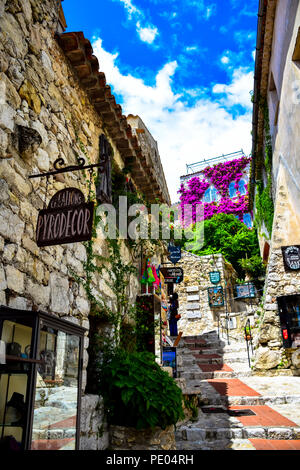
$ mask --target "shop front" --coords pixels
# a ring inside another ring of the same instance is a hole
[[[288,348],[295,349],[300,348],[300,294],[296,294],[294,295],[282,296],[277,298],[278,303],[280,320],[283,343],[284,348]]]
[[[47,313],[19,310],[6,307],[0,307],[0,335],[1,341],[0,376],[0,447],[4,450],[74,450],[79,448],[79,434],[83,340],[84,329],[69,322]]]

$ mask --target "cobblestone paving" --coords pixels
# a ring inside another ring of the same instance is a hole
[[[178,369],[179,377],[183,379],[185,384],[184,393],[198,395],[199,411],[197,419],[182,424],[176,430],[176,445],[179,450],[300,450],[300,377],[286,376],[258,376],[253,374],[249,365],[247,352],[245,343],[233,342],[229,345],[224,341],[218,339],[216,331],[212,331],[201,336],[183,338],[178,349]],[[247,415],[231,415],[237,412]],[[204,412],[210,408],[210,413]]]

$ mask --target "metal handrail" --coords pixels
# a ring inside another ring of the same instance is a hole
[[[251,368],[250,352],[249,343],[250,342],[252,354],[252,356],[254,352],[253,349],[252,336],[251,329],[250,320],[249,317],[244,328],[245,338],[247,346],[247,350],[249,367]]]

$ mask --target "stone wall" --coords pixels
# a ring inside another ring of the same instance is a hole
[[[220,284],[223,288],[223,292],[225,292],[225,281],[226,283],[227,307],[227,312],[230,316],[244,319],[236,323],[234,320],[233,324],[238,328],[241,326],[245,318],[252,313],[249,302],[245,301],[233,301],[234,295],[234,285],[237,275],[231,265],[224,260],[223,256],[219,254],[204,256],[198,256],[182,250],[182,259],[175,265],[182,268],[184,272],[184,281],[174,287],[179,296],[179,311],[181,318],[178,322],[178,331],[182,331],[184,336],[191,336],[198,335],[215,328],[218,326],[218,315],[225,327],[226,306],[225,295],[224,297],[224,307],[213,308],[209,306],[207,288],[215,285],[210,282],[209,273],[213,271],[220,271]],[[241,303],[240,309],[236,306]]]
[[[58,157],[63,158],[66,165],[75,165],[79,157],[84,157],[88,163],[99,163],[99,135],[105,133],[114,148],[114,161],[120,167],[124,165],[113,138],[105,129],[105,123],[91,103],[74,70],[55,39],[60,3],[55,0],[38,1],[32,0],[12,1],[8,0],[0,3],[0,253],[1,257],[0,272],[0,304],[18,309],[46,311],[87,329],[84,340],[82,393],[85,389],[88,353],[90,318],[90,306],[84,288],[75,281],[74,276],[85,277],[84,265],[87,251],[82,243],[76,243],[40,248],[35,244],[35,231],[38,212],[58,190],[68,187],[77,187],[88,197],[88,175],[83,172],[65,173],[49,179],[46,191],[46,178],[29,179],[29,175],[49,171]],[[93,404],[98,397],[83,397],[82,415],[83,431],[83,448],[103,448],[107,439],[106,428],[101,443],[96,435],[103,416],[93,415]],[[93,276],[94,289],[113,307],[115,300],[104,279]],[[95,246],[97,254],[106,256],[107,252],[105,241],[98,238]],[[130,287],[131,298],[135,299],[139,286],[138,279],[133,278]],[[133,260],[125,244],[122,251],[123,260]],[[93,424],[90,430],[85,426],[89,419]]]
[[[271,250],[268,262],[264,294],[263,315],[261,319],[260,328],[257,337],[257,349],[255,355],[255,368],[261,370],[267,370],[284,367],[295,371],[299,368],[299,360],[296,355],[291,355],[287,354],[283,346],[279,315],[278,310],[277,297],[288,295],[299,294],[300,284],[300,271],[290,272],[285,271],[282,253],[281,246],[286,246],[296,242],[298,235],[300,241],[300,227],[294,226],[292,239],[289,233],[289,228],[293,220],[291,216],[291,206],[288,195],[287,183],[283,175],[277,188]]]
[[[82,398],[81,405],[80,439],[80,450],[105,450],[109,444],[109,435],[104,412],[103,402],[102,398],[94,395],[86,395]]]
[[[143,430],[138,430],[131,428],[120,426],[110,426],[110,441],[109,450],[176,450],[175,437],[175,429],[173,425],[168,427],[164,430],[158,427],[153,430],[149,429]]]

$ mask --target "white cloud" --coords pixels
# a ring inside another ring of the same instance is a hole
[[[232,81],[229,85],[221,84],[216,84],[213,88],[213,93],[225,95],[221,100],[222,104],[227,107],[231,107],[236,105],[240,105],[246,109],[250,110],[252,108],[250,92],[253,88],[253,71],[249,72],[241,67],[234,70],[233,73]]]
[[[205,13],[205,17],[207,20],[211,18],[210,17],[216,14],[217,7],[216,4],[212,4],[208,6],[207,5]]]
[[[192,46],[186,46],[185,48],[185,52],[193,52],[198,50],[198,46],[196,45]]]
[[[158,34],[158,30],[156,27],[152,26],[145,27],[141,27],[140,22],[137,22],[136,27],[137,25],[137,31],[141,40],[150,44],[152,44]]]
[[[221,62],[224,64],[228,64],[230,61],[229,57],[228,56],[224,56],[221,58]]]
[[[137,9],[137,7],[136,7],[132,4],[131,0],[119,0],[120,2],[124,4],[125,9],[127,10],[129,19],[132,19],[132,17],[135,13],[135,15],[140,15],[142,14],[141,10]]]
[[[138,35],[142,41],[147,43],[152,44],[159,33],[157,28],[155,26],[148,23],[146,24],[141,24],[145,22],[145,16],[142,10],[138,9],[132,2],[131,0],[118,0],[123,4],[125,9],[127,12],[128,20],[132,21],[133,19],[136,23],[136,30]]]
[[[104,50],[102,46],[102,41],[99,37],[93,44],[94,52],[99,60],[101,68],[106,74],[107,81],[112,87],[114,93],[122,96],[122,102],[123,114],[138,114],[142,119],[158,144],[161,158],[171,197],[173,202],[178,201],[179,177],[186,173],[186,164],[243,149],[248,154],[251,149],[251,98],[249,93],[253,86],[253,75],[246,70],[240,68],[235,70],[230,84],[216,84],[211,91],[212,96],[196,90],[182,90],[182,94],[176,94],[173,89],[174,76],[179,68],[177,61],[168,62],[157,72],[154,86],[146,85],[144,81],[129,74],[123,75],[116,63],[119,54],[112,54]],[[245,114],[236,117],[230,109],[237,104],[242,105],[245,109]],[[194,97],[192,105],[187,104],[184,99],[187,93]]]

